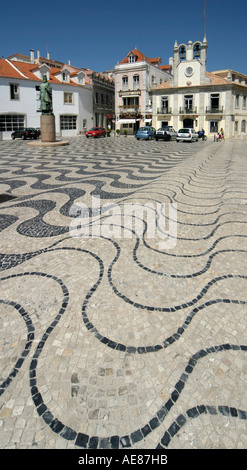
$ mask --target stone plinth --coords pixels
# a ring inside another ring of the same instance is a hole
[[[55,142],[56,140],[55,127],[55,116],[53,115],[47,115],[43,114],[42,116],[41,114],[41,141],[44,142]]]

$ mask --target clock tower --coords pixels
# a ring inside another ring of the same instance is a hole
[[[211,82],[206,75],[207,43],[206,35],[204,35],[203,42],[197,41],[193,43],[190,40],[187,45],[183,44],[178,45],[176,40],[174,46],[174,55],[173,78],[171,81],[171,85],[174,87],[188,87],[201,85]]]

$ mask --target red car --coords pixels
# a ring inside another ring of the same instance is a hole
[[[86,132],[86,134],[85,134],[87,138],[90,137],[96,137],[94,138],[102,136],[105,137],[106,135],[106,130],[104,128],[98,127],[93,127],[93,128]]]

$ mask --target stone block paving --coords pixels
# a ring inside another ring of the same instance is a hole
[[[26,141],[0,142],[0,228],[1,232],[0,275],[0,447],[7,449],[247,449],[247,269],[247,171],[246,142],[240,141],[186,143],[143,141],[122,137],[88,140],[82,136],[71,139],[68,147],[50,148],[30,147]],[[134,208],[141,208],[136,217],[131,212],[124,218],[126,208]]]

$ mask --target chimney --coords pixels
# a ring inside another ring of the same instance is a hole
[[[68,61],[68,65],[71,65],[71,61],[69,59]]]
[[[48,51],[47,54],[47,59],[50,60],[50,55]]]
[[[37,50],[37,58],[39,62],[40,56],[40,52],[41,51]]]
[[[30,59],[31,63],[34,63],[34,50],[32,49],[30,49]]]

